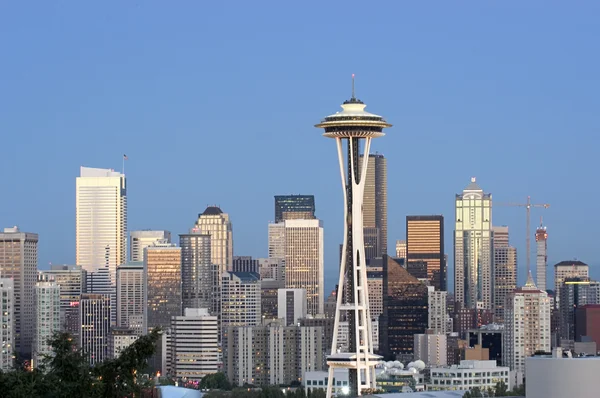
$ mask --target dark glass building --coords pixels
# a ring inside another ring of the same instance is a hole
[[[386,360],[403,359],[413,356],[414,334],[424,334],[428,326],[428,287],[413,276],[395,260],[388,256],[383,256],[383,313],[379,319],[379,331],[380,335],[379,352]]]
[[[502,344],[504,332],[504,329],[499,326],[495,327],[490,327],[486,328],[469,330],[468,335],[469,347],[475,347],[475,345],[479,345],[483,348],[489,349],[489,360],[496,360],[498,366],[504,366],[502,355]]]
[[[275,224],[284,221],[284,213],[301,213],[295,218],[314,219],[315,217],[315,204],[314,195],[285,195],[281,196],[275,196]],[[294,218],[292,214],[291,218]]]
[[[259,261],[256,259],[254,259],[250,256],[233,256],[233,272],[248,272],[259,273]]]

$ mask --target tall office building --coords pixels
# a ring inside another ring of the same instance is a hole
[[[60,287],[50,276],[40,275],[39,281],[35,284],[35,301],[36,315],[35,332],[33,342],[33,366],[37,368],[44,356],[50,356],[53,352],[52,348],[49,343],[49,339],[53,336],[53,334],[60,331],[60,308],[61,304]]]
[[[438,334],[447,334],[452,330],[448,330],[447,296],[447,291],[435,290],[434,286],[428,286],[428,329],[432,330],[433,333]]]
[[[199,380],[209,374],[217,373],[219,368],[218,325],[216,316],[210,315],[208,309],[202,308],[185,308],[184,316],[175,316],[171,317],[170,348],[171,352],[170,359],[171,375],[178,379]]]
[[[254,273],[242,273],[226,272],[221,275],[222,290],[221,305],[221,318],[222,330],[225,331],[227,327],[238,326],[255,326],[261,323],[261,282],[258,274]]]
[[[372,261],[372,265],[367,266],[367,286],[368,292],[369,308],[371,319],[378,319],[383,312],[383,267],[381,261],[383,260],[378,258],[379,261],[374,266]]]
[[[381,257],[387,253],[387,159],[381,154],[376,153],[368,155],[368,164],[364,188],[363,211],[363,223],[365,242],[365,251],[366,261],[374,257]],[[375,246],[378,252],[373,252],[376,256],[370,257],[367,254],[367,249]],[[362,170],[363,155],[361,154],[359,160],[359,166]]]
[[[427,277],[430,285],[434,286],[436,290],[447,290],[446,275],[446,267],[444,249],[444,219],[442,215],[419,215],[415,216],[407,216],[406,220],[407,268],[410,263],[417,262],[422,262],[426,263]]]
[[[268,228],[268,258],[280,259],[285,260],[285,222],[281,222],[277,223],[269,223]]]
[[[4,278],[0,278],[0,304],[2,307],[2,315],[0,318],[0,342],[1,346],[0,351],[0,370],[5,371],[13,370],[14,359],[15,337],[15,310],[14,306],[15,302],[14,279]]]
[[[60,288],[60,317],[61,331],[71,334],[78,345],[79,341],[80,322],[79,304],[84,282],[82,278],[82,267],[75,265],[51,265],[51,269],[38,272],[44,276],[53,279]]]
[[[125,175],[110,169],[81,167],[79,176],[76,180],[76,264],[80,265],[86,270],[100,266],[108,266],[113,285],[116,281],[116,266],[126,263],[127,224],[127,200]]]
[[[397,240],[396,243],[396,258],[406,259],[407,253],[407,244],[406,240]]]
[[[575,328],[576,322],[576,315],[578,308],[587,305],[591,305],[600,304],[597,300],[598,298],[594,287],[598,287],[598,282],[590,281],[589,278],[575,277],[566,277],[561,287],[559,300],[561,304],[559,311],[560,318],[559,323],[560,327],[559,331],[561,340],[569,340],[574,341],[577,337]]]
[[[584,279],[589,278],[589,266],[581,261],[577,260],[567,261],[569,260],[555,264],[554,269],[555,290],[554,293],[556,307],[560,309],[560,299],[561,295],[560,293],[563,283],[566,278],[582,278]]]
[[[536,233],[536,280],[538,288],[543,291],[546,291],[547,287],[547,243],[548,235],[545,227],[541,225],[537,228]]]
[[[509,238],[508,227],[504,226],[499,227],[493,226],[494,260],[494,278],[493,282],[494,296],[494,313],[496,318],[496,322],[503,323],[504,316],[505,300],[508,294],[515,290],[517,286],[517,252],[516,248],[509,246]]]
[[[83,285],[82,292],[90,294],[98,294],[107,295],[110,299],[110,309],[111,317],[110,315],[111,326],[116,326],[117,318],[117,308],[116,301],[117,303],[116,284],[112,283],[111,269],[105,265],[103,266],[89,267],[89,268],[82,270],[82,279]]]
[[[455,205],[454,256],[455,288],[456,301],[461,303],[467,308],[477,308],[492,309],[493,303],[492,278],[493,257],[492,248],[492,195],[484,192],[472,177],[470,184],[463,190],[462,194],[456,194]]]
[[[181,268],[182,278],[182,296],[183,308],[206,308],[210,311],[211,315],[218,315],[219,305],[219,293],[220,277],[218,265],[212,262],[211,249],[211,235],[208,233],[203,233],[193,228],[188,234],[183,234],[179,235],[182,258]]]
[[[35,315],[34,300],[34,289],[37,278],[38,254],[38,235],[34,233],[21,232],[17,226],[10,228],[5,228],[3,233],[0,233],[0,277],[13,279],[14,283],[14,316],[15,328],[14,333],[15,345],[14,349],[25,358],[29,358],[32,351],[32,345]]]
[[[291,289],[305,289],[307,293],[307,312],[313,316],[324,313],[324,239],[322,223],[319,219],[309,220],[292,219],[294,220],[284,220],[285,283],[285,287]]]
[[[259,273],[259,263],[258,259],[254,259],[250,256],[233,256],[233,263],[232,272],[248,272]]]
[[[530,273],[527,282],[524,287],[516,289],[507,296],[505,312],[505,327],[502,356],[506,365],[516,372],[516,385],[520,385],[525,374],[525,359],[534,355],[536,351],[550,352],[551,348],[551,329],[550,321],[551,303],[546,292],[537,289]]]
[[[171,322],[171,316],[178,316],[182,314],[181,248],[166,242],[158,242],[146,247],[144,257],[144,297],[144,323],[143,330],[148,331],[157,327],[168,328]]]
[[[139,230],[139,231],[130,231],[129,254],[130,252],[129,259],[132,262],[143,262],[144,260],[143,256],[145,248],[155,242],[164,241],[171,243],[171,232],[164,230]]]
[[[278,289],[278,318],[283,320],[283,324],[286,326],[294,325],[307,316],[307,308],[306,289]]]
[[[88,356],[90,365],[94,365],[103,361],[111,357],[110,349],[110,296],[101,294],[88,294],[86,293],[81,295],[80,306],[80,346],[84,353]]]
[[[232,270],[233,252],[233,228],[228,214],[223,212],[219,207],[213,206],[208,206],[203,213],[198,216],[193,232],[207,233],[211,235],[211,254],[212,264],[219,265],[219,275],[224,272]]]
[[[138,323],[136,317],[143,316],[146,303],[144,300],[144,263],[139,261],[131,262],[117,266],[116,305],[117,326],[121,328],[130,328]],[[135,318],[130,320],[130,316]],[[141,256],[143,259],[143,252]]]
[[[315,202],[314,195],[280,195],[275,197],[275,223],[279,223],[287,219],[315,219]]]

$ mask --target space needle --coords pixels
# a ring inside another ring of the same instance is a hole
[[[367,277],[363,231],[363,200],[371,139],[384,136],[383,129],[391,126],[382,117],[365,111],[366,105],[354,96],[354,75],[352,75],[352,97],[341,105],[342,111],[326,117],[314,127],[325,129],[324,136],[336,140],[344,198],[345,223],[344,228],[344,237],[340,270],[334,326],[334,331],[331,354],[326,358],[329,369],[327,392],[327,398],[332,397],[335,368],[345,368],[349,370],[349,396],[361,396],[364,390],[372,390],[376,389],[375,366],[381,358],[373,352],[372,330],[367,287]],[[348,346],[347,352],[338,352],[338,333],[341,315],[345,315],[349,325]],[[360,147],[364,147],[362,162],[360,162]]]

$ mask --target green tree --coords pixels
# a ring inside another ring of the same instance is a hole
[[[213,389],[226,390],[228,391],[232,389],[232,385],[227,378],[224,373],[220,372],[217,373],[209,374],[203,377],[199,384],[199,389]]]
[[[509,396],[508,391],[508,386],[503,382],[499,382],[495,384],[494,396],[497,397],[502,397]]]

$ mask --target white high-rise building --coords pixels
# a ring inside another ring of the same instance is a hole
[[[492,247],[492,195],[484,192],[472,177],[470,184],[463,190],[462,194],[456,194],[455,205],[454,258],[455,264],[454,270],[455,274],[455,293],[456,301],[461,303],[467,308],[492,309],[493,304],[492,279],[493,258]]]
[[[543,291],[547,291],[547,241],[548,235],[545,227],[541,225],[536,229],[536,280],[538,288]]]
[[[84,270],[94,270],[101,266],[107,266],[110,272],[112,284],[116,282],[116,266],[126,263],[127,223],[127,206],[126,183],[125,175],[110,169],[81,167],[80,175],[76,180],[76,264],[81,265]]]
[[[211,234],[211,254],[212,264],[219,265],[219,275],[224,272],[232,270],[233,260],[233,227],[228,214],[223,212],[219,207],[213,206],[208,206],[203,213],[199,215],[194,228],[192,230],[193,233],[198,232]]]
[[[516,385],[520,385],[525,375],[525,359],[538,351],[551,352],[551,301],[546,292],[536,288],[530,272],[526,285],[515,290],[507,296],[504,316],[505,324],[505,329],[502,346],[504,363],[516,372]]]
[[[170,358],[171,363],[169,367],[174,377],[179,378],[186,378],[192,380],[200,380],[205,376],[219,371],[219,352],[218,341],[219,337],[217,316],[210,315],[208,309],[186,308],[184,316],[172,316],[171,321],[170,346],[171,353]]]
[[[441,291],[437,290],[432,286],[428,286],[428,328],[437,334],[445,334],[449,332],[447,329],[447,291]],[[423,358],[415,358],[419,360]]]
[[[50,277],[41,276],[40,280],[36,283],[35,290],[36,323],[35,330],[33,352],[33,366],[37,367],[43,358],[52,354],[52,349],[49,344],[49,340],[55,332],[60,332],[60,309],[61,303],[60,286]]]
[[[14,306],[15,302],[14,285],[14,280],[7,278],[0,278],[0,304],[2,307],[2,315],[0,318],[0,341],[1,345],[0,354],[0,370],[5,371],[12,369],[15,343],[15,310]]]
[[[117,266],[116,305],[117,327],[131,327],[130,317],[135,316],[143,316],[145,307],[147,304],[144,300],[144,280],[143,278],[144,262],[131,262]]]
[[[131,231],[130,234],[129,250],[130,256],[129,260],[132,262],[143,262],[144,249],[156,242],[165,241],[171,244],[171,232],[164,230],[141,230],[137,231]]]
[[[306,289],[278,289],[278,318],[283,319],[284,326],[297,325],[300,319],[306,318],[307,312],[307,306]]]
[[[5,228],[3,233],[0,233],[0,277],[13,279],[14,285],[14,320],[15,324],[14,335],[15,344],[13,349],[26,358],[31,355],[35,316],[34,299],[34,289],[37,278],[38,254],[38,235],[34,233],[21,232],[17,226],[10,228]]]
[[[324,239],[322,223],[319,219],[291,219],[269,226],[269,255],[275,253],[274,257],[285,253],[285,287],[291,289],[306,289],[308,304],[307,308],[308,314],[315,316],[324,313],[324,260],[323,255]]]

